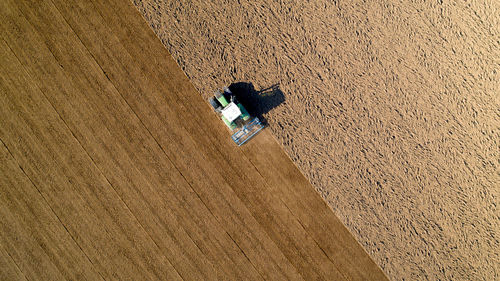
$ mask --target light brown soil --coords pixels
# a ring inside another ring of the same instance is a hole
[[[499,159],[500,117],[500,1],[467,2],[429,1],[274,1],[171,1],[133,0],[137,7],[194,84],[206,97],[216,88],[235,82],[251,82],[257,90],[278,84],[286,101],[265,115],[273,134],[339,217],[392,280],[497,280],[500,275]]]

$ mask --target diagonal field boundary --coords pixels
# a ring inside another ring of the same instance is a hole
[[[1,261],[6,273],[17,278],[36,279],[231,280],[387,280],[384,274],[341,223],[273,138],[268,130],[264,130],[244,146],[238,147],[232,142],[227,131],[129,1],[6,0],[0,2],[0,125],[1,154],[0,211],[5,219],[0,225]]]

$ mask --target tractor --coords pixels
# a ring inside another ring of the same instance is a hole
[[[217,90],[213,96],[209,98],[209,102],[212,107],[229,129],[233,133],[231,137],[234,142],[239,146],[240,146],[249,140],[265,127],[264,126],[258,117],[252,117],[241,103],[237,100],[235,96],[228,87],[224,87],[222,92]]]

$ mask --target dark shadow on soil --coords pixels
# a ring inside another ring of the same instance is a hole
[[[276,84],[264,89],[257,91],[254,87],[252,83],[242,82],[238,82],[230,85],[229,88],[233,93],[236,97],[243,105],[251,115],[259,118],[262,122],[266,123],[265,118],[262,116],[267,113],[274,108],[278,106],[285,101],[285,97],[283,93],[279,88],[279,84]]]

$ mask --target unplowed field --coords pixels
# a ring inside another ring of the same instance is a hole
[[[500,175],[500,1],[394,0],[371,1],[312,0],[238,0],[180,0],[174,1],[132,0],[201,94],[207,97],[215,88],[235,82],[252,83],[256,92],[277,84],[281,92],[276,98],[266,95],[256,98],[258,111],[263,112],[270,129],[283,148],[347,227],[389,277],[395,280],[500,280]]]

